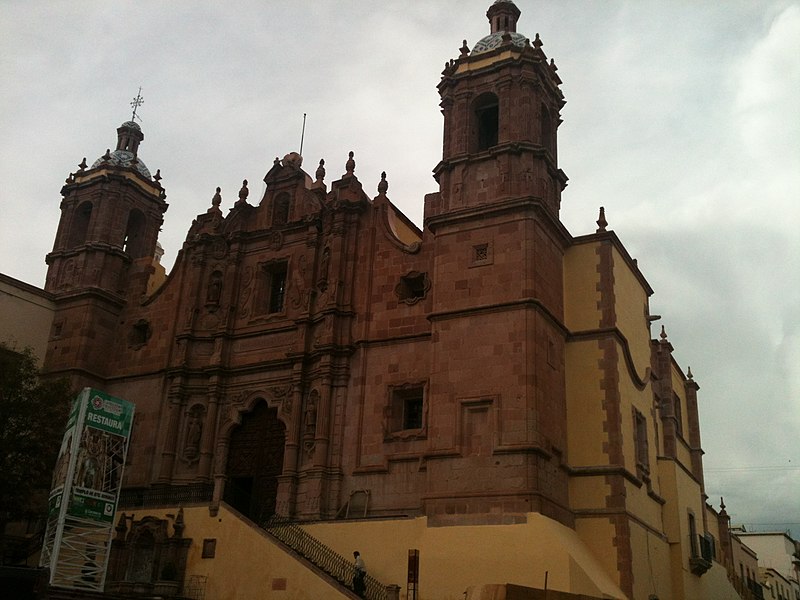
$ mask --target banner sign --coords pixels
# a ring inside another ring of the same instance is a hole
[[[134,404],[94,389],[85,388],[75,401],[71,410],[53,477],[53,484],[49,499],[47,527],[41,565],[49,567],[51,572],[50,583],[55,586],[102,591],[113,526],[134,414]]]

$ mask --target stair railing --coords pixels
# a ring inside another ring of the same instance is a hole
[[[353,590],[352,583],[355,570],[353,561],[349,561],[315,538],[298,525],[284,517],[274,515],[261,524],[263,529],[349,589]],[[365,592],[363,597],[369,600],[387,600],[387,593],[386,586],[368,574],[365,577]]]

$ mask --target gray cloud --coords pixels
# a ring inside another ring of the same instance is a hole
[[[798,101],[800,94],[800,3],[787,1],[676,2],[632,1],[544,3],[519,0],[521,32],[542,35],[545,52],[556,60],[567,100],[560,135],[560,164],[571,179],[563,199],[562,219],[574,235],[593,231],[599,205],[654,287],[653,312],[661,314],[681,365],[691,365],[700,387],[708,495],[723,495],[736,520],[747,523],[791,523],[800,534],[800,470],[784,468],[800,464],[800,160]],[[223,187],[223,210],[233,205],[242,179],[250,180],[251,201],[259,201],[263,177],[275,157],[299,148],[302,114],[308,113],[304,153],[307,172],[324,157],[330,181],[343,173],[348,150],[356,151],[357,173],[368,193],[374,193],[382,169],[388,172],[392,200],[421,225],[423,194],[437,189],[430,172],[441,156],[441,124],[436,87],[444,61],[456,56],[463,38],[471,45],[488,31],[484,14],[491,0],[448,1],[376,7],[368,2],[297,2],[288,3],[236,2],[234,7],[213,3],[130,3],[11,1],[0,4],[0,128],[4,137],[0,149],[0,271],[41,286],[59,215],[59,188],[84,155],[91,161],[115,143],[115,128],[130,116],[128,103],[142,84],[145,104],[140,111],[145,136],[140,155],[153,172],[160,167],[170,203],[161,238],[169,267],[194,217],[208,207],[216,185]],[[781,470],[720,471],[720,469],[780,466]]]

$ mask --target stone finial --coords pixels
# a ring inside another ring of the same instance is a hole
[[[249,194],[248,183],[245,178],[242,183],[242,186],[238,194],[239,200],[238,198],[237,204],[241,203],[245,203]]]
[[[539,33],[536,33],[535,36],[534,43],[533,41],[533,46],[537,48],[541,48],[543,46],[543,42],[541,41]]]
[[[107,148],[106,152],[103,156],[102,158],[104,161],[108,161],[112,158],[111,157],[110,149]]]
[[[386,179],[386,173],[384,170],[381,174],[381,180],[377,187],[378,193],[381,195],[385,195],[388,189],[388,183]]]
[[[217,186],[216,191],[216,192],[212,198],[212,207],[216,208],[220,208],[219,207],[222,201],[221,192],[221,188]]]
[[[469,48],[467,44],[467,40],[465,39],[464,38],[462,46],[460,49],[460,55],[461,57],[465,57],[469,55]]]
[[[348,161],[347,161],[345,166],[346,170],[346,175],[353,175],[355,168],[356,164],[354,160],[354,152],[350,151],[348,155],[349,157]]]
[[[65,180],[65,183],[68,184],[72,183],[74,180],[74,176],[71,172]]]
[[[693,376],[690,365],[687,368],[687,378],[690,380],[688,381],[693,381]]]
[[[162,176],[160,174],[160,169],[157,169],[157,170],[154,176],[153,177],[154,180],[158,182],[162,179]]]
[[[606,221],[604,207],[601,206],[599,210],[599,217],[596,222],[598,226],[596,233],[605,232],[608,222]]]
[[[667,334],[665,330],[665,326],[663,325],[662,324],[660,336],[662,342],[667,342]]]
[[[726,506],[724,502],[724,498],[720,496],[720,515],[723,516],[727,516],[726,510]]]
[[[278,166],[280,164],[280,160],[279,157],[275,157],[273,165],[276,166]]]
[[[555,62],[553,58],[551,58],[550,65],[551,68],[553,72],[556,72],[558,69]]]
[[[86,162],[86,157],[83,157],[82,161],[81,162],[78,166],[80,171],[84,171],[87,167],[88,166]]]
[[[318,168],[317,168],[315,173],[316,181],[319,182],[323,182],[326,172],[324,166],[325,162],[324,159],[320,159]]]

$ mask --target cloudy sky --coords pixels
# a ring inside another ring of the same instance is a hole
[[[655,289],[650,312],[660,314],[680,364],[691,367],[700,390],[707,491],[716,507],[722,494],[734,521],[755,529],[791,529],[800,538],[800,112],[800,1],[591,0],[516,0],[522,12],[518,30],[530,37],[540,32],[546,54],[556,60],[567,101],[559,134],[560,165],[571,179],[563,198],[562,219],[574,236],[594,231],[599,206],[605,206],[607,218]],[[485,12],[491,0],[453,0],[383,3],[354,1],[104,2],[4,0],[0,3],[0,272],[41,287],[59,216],[60,187],[85,155],[90,164],[116,143],[116,126],[130,118],[130,102],[141,85],[145,103],[139,110],[145,138],[139,153],[152,172],[160,168],[170,204],[160,238],[169,270],[194,216],[208,209],[215,186],[222,186],[223,210],[233,205],[243,178],[250,181],[251,199],[261,197],[262,179],[275,157],[299,150],[303,113],[308,113],[303,154],[310,174],[324,157],[330,182],[343,173],[348,151],[355,151],[357,176],[372,195],[382,170],[388,172],[389,197],[421,227],[423,194],[437,190],[430,171],[440,159],[442,122],[436,88],[444,61],[456,57],[464,37],[471,46],[489,31]]]

